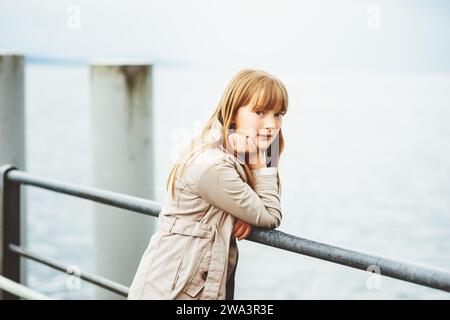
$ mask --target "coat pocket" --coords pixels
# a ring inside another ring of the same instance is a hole
[[[208,274],[208,270],[210,265],[211,255],[211,248],[209,245],[204,251],[201,256],[197,265],[183,292],[192,297],[196,297],[204,287]]]

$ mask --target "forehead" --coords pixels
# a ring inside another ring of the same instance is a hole
[[[271,90],[267,95],[264,89],[262,89],[255,93],[248,104],[250,110],[255,111],[267,111],[282,112],[286,111],[286,107],[284,99],[282,94],[279,90],[275,89]]]

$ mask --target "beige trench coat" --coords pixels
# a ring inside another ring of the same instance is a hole
[[[219,146],[205,150],[186,167],[181,179],[176,179],[174,199],[168,191],[158,221],[158,230],[152,237],[142,257],[129,291],[128,299],[234,299],[234,280],[238,257],[238,251],[236,240],[231,238],[234,222],[236,217],[253,225],[268,228],[277,228],[281,221],[280,193],[277,184],[277,168],[273,167],[252,170],[255,180],[255,191],[248,185],[244,170],[238,159]],[[216,139],[222,124],[217,120],[208,135],[209,139]]]

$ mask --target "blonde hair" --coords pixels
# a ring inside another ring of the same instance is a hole
[[[276,77],[264,71],[255,69],[244,69],[237,73],[228,84],[216,109],[198,136],[194,138],[187,149],[183,151],[180,157],[174,165],[169,175],[166,188],[171,187],[171,194],[174,195],[175,182],[177,178],[181,176],[186,165],[194,156],[199,154],[203,150],[216,144],[216,141],[210,142],[205,142],[205,137],[211,129],[216,119],[218,119],[222,125],[222,141],[224,149],[227,150],[228,130],[233,127],[231,124],[239,108],[248,104],[252,101],[256,101],[252,111],[263,111],[274,110],[283,114],[287,112],[288,104],[288,96],[287,91],[283,83]],[[277,136],[272,144],[276,143],[278,146],[277,154],[274,163],[271,159],[271,163],[278,167],[279,158],[284,148],[284,140],[281,128]],[[254,188],[254,178],[247,163],[243,163],[243,167],[247,178],[247,182],[253,190]],[[278,187],[281,188],[279,174],[277,174]],[[268,156],[270,156],[271,145],[268,149]],[[258,95],[255,100],[255,95]]]

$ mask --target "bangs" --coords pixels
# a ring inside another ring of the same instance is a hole
[[[268,111],[273,110],[277,112],[285,114],[287,112],[288,102],[287,92],[282,83],[281,83],[275,79],[266,79],[266,81],[262,82],[261,85],[255,88],[254,92],[257,96],[256,101],[252,107],[252,111]]]

